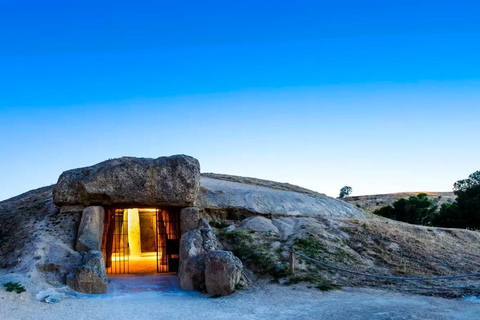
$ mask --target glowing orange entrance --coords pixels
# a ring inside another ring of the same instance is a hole
[[[158,208],[115,208],[107,210],[102,250],[105,258],[107,273],[113,274],[136,273],[152,273],[157,272],[162,273],[177,272],[179,257],[179,209],[175,208],[162,209]]]

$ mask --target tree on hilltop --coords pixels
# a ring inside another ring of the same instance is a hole
[[[459,180],[454,183],[453,189],[456,199],[453,203],[444,203],[438,211],[436,203],[428,198],[426,194],[421,193],[416,196],[405,199],[400,199],[394,202],[392,206],[386,206],[374,211],[375,214],[400,221],[414,224],[429,225],[438,227],[480,229],[480,171],[476,171],[466,179]]]
[[[394,202],[392,206],[385,206],[374,211],[375,214],[388,218],[413,224],[430,225],[432,220],[434,218],[437,211],[437,206],[433,201],[428,198],[427,194],[423,193],[419,193],[418,195],[409,197],[408,199],[403,198]]]
[[[346,196],[350,195],[352,191],[352,188],[349,186],[345,186],[341,188],[340,191],[339,197],[340,199],[345,197]]]
[[[457,197],[455,201],[451,204],[443,204],[438,215],[434,218],[433,223],[438,226],[445,227],[465,228],[480,229],[480,171],[476,171],[470,175],[467,179],[458,180],[454,185],[453,189],[454,193]]]

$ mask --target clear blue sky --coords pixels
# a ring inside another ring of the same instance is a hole
[[[122,156],[154,157],[182,153],[194,156],[200,160],[203,172],[215,172],[257,177],[296,184],[335,196],[343,185],[351,185],[355,194],[363,194],[426,190],[449,191],[454,183],[480,168],[480,1],[300,1],[20,1],[2,2],[0,10],[0,200],[55,182],[62,171]]]

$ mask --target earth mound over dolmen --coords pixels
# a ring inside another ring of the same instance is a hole
[[[230,252],[218,250],[219,244],[212,230],[206,221],[199,220],[199,210],[194,206],[200,187],[200,166],[197,159],[183,155],[153,159],[135,158],[127,157],[105,161],[94,166],[70,170],[62,173],[53,191],[53,202],[64,211],[71,210],[76,207],[83,212],[78,232],[75,248],[83,257],[79,266],[67,276],[67,284],[74,290],[86,293],[107,293],[107,280],[104,257],[101,250],[104,231],[105,207],[173,207],[180,208],[181,241],[179,252],[179,275],[181,287],[187,290],[205,290],[214,295],[224,295],[231,294],[240,281],[243,266],[240,260]]]

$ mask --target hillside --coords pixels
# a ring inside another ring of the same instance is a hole
[[[356,208],[339,200],[296,186],[264,180],[223,175],[202,175],[200,182],[201,186],[196,203],[198,207],[210,212],[218,212],[228,208],[230,212],[235,211],[243,211],[249,215],[258,214],[272,216],[321,217],[331,218],[336,217],[355,217],[360,218],[364,216],[362,212]]]
[[[402,198],[408,198],[411,196],[415,196],[421,193],[426,193],[430,199],[434,201],[439,207],[444,203],[452,203],[456,198],[453,192],[429,192],[419,191],[417,192],[403,192],[387,194],[380,194],[370,195],[356,196],[346,197],[342,199],[342,200],[355,206],[362,209],[372,212],[382,207],[392,205],[396,201]]]
[[[210,219],[217,235],[225,249],[233,251],[240,257],[251,274],[250,278],[269,277],[283,284],[302,282],[321,288],[329,288],[355,286],[374,286],[405,292],[455,297],[480,293],[480,281],[473,279],[462,281],[394,282],[364,278],[322,268],[298,258],[296,267],[297,271],[295,277],[289,277],[287,271],[289,251],[292,247],[322,261],[357,271],[394,276],[432,276],[474,273],[480,271],[480,233],[472,231],[415,226],[370,215],[366,216],[354,207],[344,202],[318,194],[290,191],[264,186],[274,182],[260,182],[249,184],[249,179],[216,179],[211,176],[203,176],[201,180],[202,195],[199,200],[199,206],[205,217]],[[0,203],[0,282],[17,280],[25,284],[30,292],[39,292],[62,287],[62,282],[68,270],[58,268],[70,264],[74,265],[79,258],[78,254],[72,249],[79,221],[78,213],[61,212],[52,202],[52,186],[31,191]],[[384,200],[393,201],[398,195],[387,195]],[[277,199],[281,204],[272,205]],[[367,202],[374,201],[371,195]]]
[[[305,188],[287,183],[283,183],[267,180],[255,178],[238,176],[222,174],[212,173],[202,173],[201,176],[205,178],[209,178],[217,180],[221,180],[240,183],[257,186],[267,187],[272,189],[285,191],[289,191],[313,195],[318,195],[325,196],[325,195]]]

